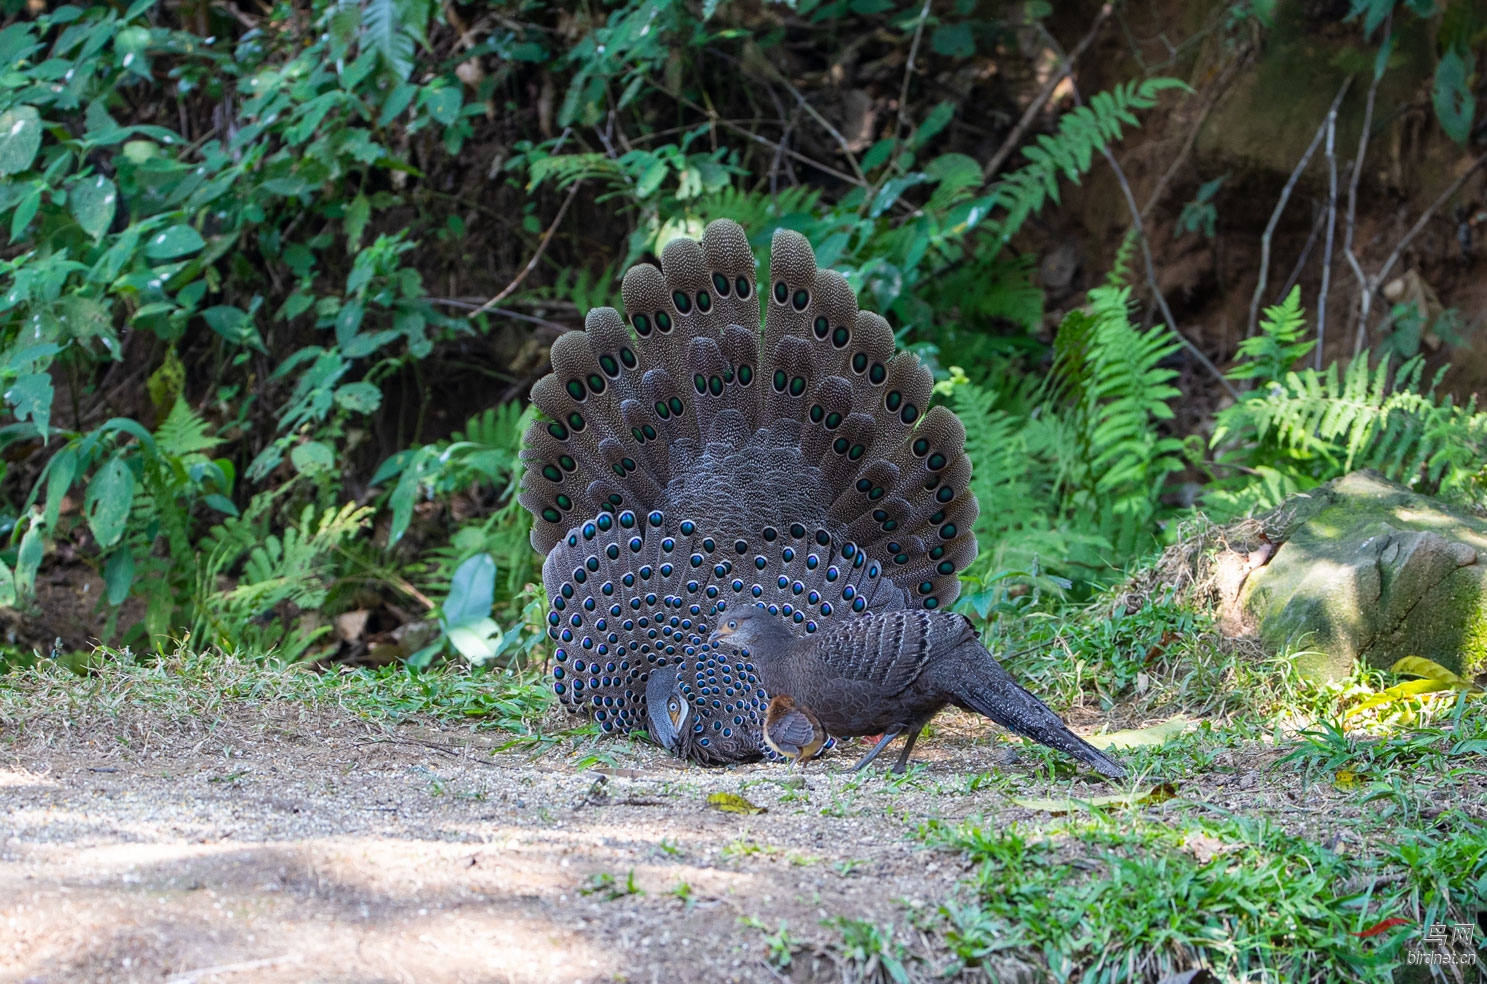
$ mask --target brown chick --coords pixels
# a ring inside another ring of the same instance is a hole
[[[779,695],[772,698],[767,707],[764,720],[763,735],[766,744],[778,754],[802,764],[818,755],[828,736],[816,715],[787,695]]]

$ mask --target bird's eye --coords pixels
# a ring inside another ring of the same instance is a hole
[[[730,620],[727,624],[728,629],[736,629],[738,624],[736,620]]]

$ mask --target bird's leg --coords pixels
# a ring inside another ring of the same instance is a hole
[[[860,771],[870,764],[883,749],[903,732],[903,726],[895,726],[885,732],[873,749],[854,766],[852,772]]]
[[[923,729],[923,723],[920,722],[910,726],[908,736],[899,758],[892,770],[893,773],[901,775],[905,773],[907,763],[916,741]]]

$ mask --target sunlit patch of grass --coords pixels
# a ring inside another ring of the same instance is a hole
[[[947,972],[1011,956],[1046,968],[1056,980],[1077,972],[1081,980],[1142,981],[1204,965],[1225,980],[1322,981],[1388,981],[1404,947],[1419,940],[1429,924],[1474,919],[1487,885],[1487,823],[1461,818],[1450,830],[1411,831],[1360,856],[1343,854],[1257,818],[1193,819],[1170,824],[1135,813],[1075,818],[1041,829],[973,823],[950,826],[929,822],[920,834],[931,845],[961,851],[977,869],[965,882],[965,902],[946,901],[929,927],[951,960]],[[1364,930],[1392,917],[1407,920],[1392,932],[1363,937]]]
[[[520,732],[528,732],[549,706],[551,693],[540,678],[498,670],[452,668],[415,672],[396,665],[373,670],[344,668],[320,672],[303,665],[280,666],[259,658],[216,651],[201,652],[183,647],[170,654],[140,660],[127,652],[99,649],[80,670],[49,659],[0,675],[0,733],[17,734],[22,727],[48,722],[68,730],[91,721],[117,721],[142,715],[197,731],[236,711],[270,707],[308,711],[335,709],[368,720],[396,722],[419,716]]]

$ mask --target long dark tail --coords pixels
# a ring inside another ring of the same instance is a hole
[[[955,703],[984,715],[1006,728],[1073,757],[1107,777],[1124,778],[1127,770],[1117,761],[1070,731],[1061,719],[1035,696],[1015,682],[990,654],[977,645],[974,650],[967,645],[961,673],[952,689],[958,695]]]

